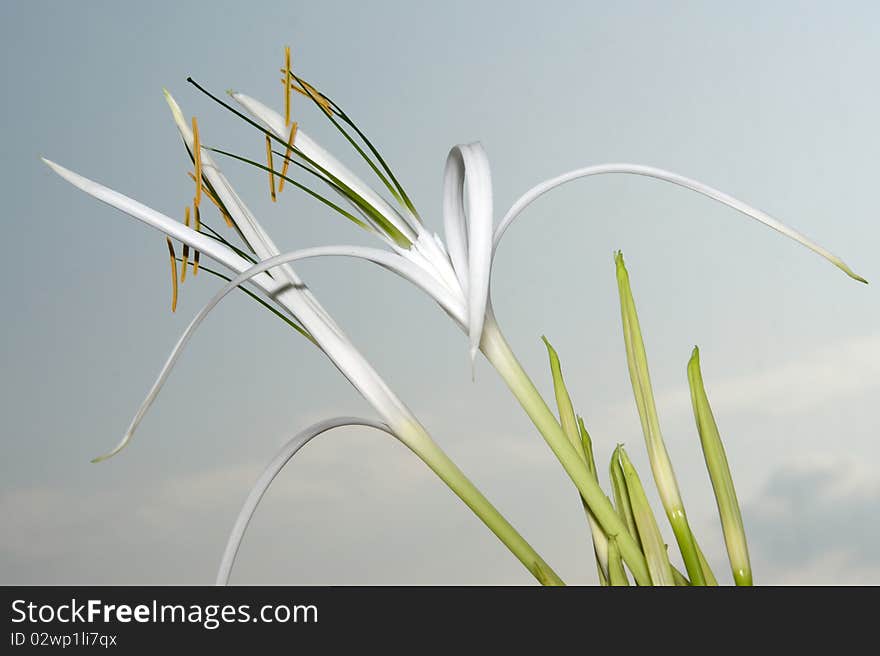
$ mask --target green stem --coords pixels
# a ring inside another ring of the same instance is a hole
[[[639,585],[652,585],[644,555],[599,485],[598,481],[590,475],[582,459],[568,438],[554,415],[517,359],[500,330],[490,304],[487,309],[481,345],[481,350],[498,372],[531,419],[574,483],[607,536],[616,540],[622,556]]]
[[[395,434],[446,483],[449,488],[461,499],[535,577],[543,585],[561,586],[565,583],[542,558],[465,475],[428,434],[420,424],[414,421],[391,427]]]

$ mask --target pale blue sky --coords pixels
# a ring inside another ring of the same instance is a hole
[[[498,215],[534,183],[571,168],[613,160],[652,164],[703,180],[775,215],[825,245],[875,284],[860,286],[805,249],[702,197],[646,179],[608,178],[573,183],[536,203],[504,237],[493,277],[493,302],[514,349],[545,392],[550,390],[541,334],[552,339],[603,462],[620,440],[648,474],[625,365],[611,251],[620,247],[626,254],[649,354],[663,427],[693,523],[724,579],[723,547],[687,397],[685,365],[693,343],[701,346],[704,374],[742,498],[758,582],[880,582],[880,492],[875,404],[880,387],[880,317],[876,181],[880,7],[870,2],[582,2],[303,3],[49,2],[16,0],[0,8],[6,101],[1,105],[5,253],[0,284],[4,313],[0,487],[0,583],[211,583],[227,532],[252,480],[285,437],[318,418],[372,412],[324,357],[246,298],[230,298],[209,318],[127,452],[98,466],[88,460],[115,444],[178,335],[218,283],[203,276],[183,287],[177,313],[171,316],[166,250],[161,236],[55,178],[38,159],[43,155],[172,215],[180,215],[191,196],[188,165],[160,91],[165,86],[200,123],[205,141],[260,156],[261,137],[185,84],[189,74],[215,91],[236,88],[281,106],[276,74],[284,44],[292,45],[295,67],[353,114],[394,166],[427,222],[441,230],[439,183],[450,146],[479,139],[490,154]],[[529,583],[529,576],[472,515],[403,448],[379,435],[352,429],[310,445],[275,484],[254,522],[232,580],[242,583]],[[472,383],[465,338],[437,307],[403,282],[365,264],[335,261],[298,266],[317,295],[447,451],[569,583],[595,582],[583,513],[562,470],[491,368],[479,361]],[[285,192],[277,206],[268,201],[265,177],[230,161],[220,164],[282,248],[370,240],[311,200]],[[293,108],[303,127],[346,162],[357,163],[319,114],[300,103]]]

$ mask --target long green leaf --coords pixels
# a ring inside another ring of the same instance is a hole
[[[583,461],[584,465],[595,479],[595,465],[590,469],[590,460],[586,454],[586,448],[592,453],[591,445],[585,448],[584,439],[589,443],[590,438],[584,427],[581,433],[569,393],[565,384],[558,355],[546,337],[541,337],[548,351],[560,422],[566,435]],[[591,532],[600,583],[604,585],[608,584],[608,541],[601,527],[591,512],[585,500],[581,498]]]
[[[655,483],[674,533],[690,578],[694,585],[705,585],[705,579],[699,561],[695,539],[688,523],[675,474],[661,432],[651,384],[646,353],[628,275],[621,252],[617,252],[615,259],[625,345],[630,377]]]
[[[675,585],[672,569],[668,556],[666,546],[640,480],[636,471],[623,448],[618,446],[617,451],[619,458],[639,535],[640,535],[651,578],[653,585]]]
[[[615,507],[618,513],[624,521],[630,534],[641,548],[641,544],[622,468],[620,462],[619,450],[623,447],[619,443],[613,452],[609,468],[610,477],[614,498]]]
[[[611,586],[630,586],[629,581],[625,571],[616,540],[612,538],[609,542],[609,554],[608,558],[609,566],[609,581]]]
[[[707,468],[715,495],[730,563],[736,585],[747,586],[752,585],[752,572],[741,512],[725,452],[711,407],[705,389],[702,376],[698,348],[695,346],[687,368],[687,372],[694,414]]]

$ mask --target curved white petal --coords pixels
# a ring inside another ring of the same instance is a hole
[[[495,232],[493,249],[497,249],[498,244],[505,231],[524,209],[540,196],[561,185],[579,178],[602,174],[617,173],[639,175],[653,178],[674,184],[694,191],[728,206],[768,226],[805,246],[829,261],[853,279],[863,282],[868,282],[852,270],[837,256],[762,211],[752,207],[733,197],[695,180],[658,168],[634,164],[616,163],[592,166],[574,170],[536,185],[517,200],[504,217]]]
[[[306,156],[331,173],[366,201],[411,241],[415,241],[417,235],[409,223],[383,198],[369,186],[310,137],[302,128],[298,127],[294,140],[295,146],[303,152]],[[260,101],[241,93],[233,92],[230,96],[278,138],[286,142],[289,136],[289,131],[285,126],[283,117]]]
[[[236,519],[226,545],[218,571],[215,585],[226,586],[245,532],[254,513],[262,498],[275,478],[299,450],[314,438],[330,430],[341,427],[362,426],[374,428],[395,437],[394,433],[383,423],[373,420],[354,417],[338,417],[313,424],[293,437],[280,448],[253,486]]]
[[[183,350],[206,317],[230,291],[283,263],[318,257],[352,257],[373,262],[405,278],[426,292],[461,325],[465,324],[465,307],[434,278],[413,263],[398,255],[381,250],[355,246],[325,246],[303,249],[277,255],[251,266],[231,279],[195,316],[176,343],[150,390],[136,413],[123,437],[113,450],[99,459],[103,460],[117,454],[127,445],[145,415],[156,399]],[[350,381],[386,419],[400,419],[402,405],[358,352],[346,341],[327,342],[327,329],[304,316],[295,316],[312,335],[318,344]]]
[[[135,200],[76,173],[43,157],[44,162],[56,173],[71,184],[101,201],[159,230],[165,234],[201,252],[234,271],[240,272],[251,266],[251,262],[243,258],[227,246],[204,234],[187,227],[178,221],[156,211]],[[270,295],[279,290],[281,284],[266,275],[253,280]]]
[[[406,277],[428,292],[459,322],[463,322],[465,314],[460,299],[454,297],[432,277],[412,263],[397,255],[376,249],[360,249],[356,247],[332,247],[311,249],[293,254],[276,256],[255,266],[224,245],[136,201],[49,161],[44,160],[56,173],[87,193],[207,255],[236,272],[248,271],[236,285],[251,279],[263,291],[282,305],[313,337],[319,346],[352,384],[391,426],[415,423],[412,414],[335,324],[325,318],[326,314],[298,290],[263,273],[286,262],[305,257],[344,255],[371,260]],[[110,453],[97,459],[102,460],[119,452],[127,443],[149,405],[146,401],[136,415],[122,440]],[[234,286],[224,290],[214,304]]]
[[[455,272],[464,293],[468,294],[468,264],[467,223],[465,213],[463,197],[464,181],[464,164],[460,148],[454,147],[449,152],[445,166],[443,184],[442,212],[446,242],[446,247]]]
[[[454,146],[449,155],[444,175],[443,204],[444,227],[447,237],[447,246],[457,275],[468,301],[468,334],[470,342],[470,355],[473,362],[480,344],[489,290],[492,250],[493,204],[491,176],[487,156],[482,146],[478,143]]]

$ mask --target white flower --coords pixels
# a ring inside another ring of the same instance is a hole
[[[410,280],[434,298],[458,324],[466,321],[466,306],[455,281],[455,276],[438,240],[420,228],[412,229],[353,176],[300,132],[297,143],[307,143],[319,166],[331,168],[339,189],[357,190],[352,197],[370,204],[357,207],[380,225],[395,252],[351,246],[320,247],[282,254],[215,164],[209,151],[198,143],[173,98],[165,94],[182,138],[198,164],[196,179],[203,175],[249,248],[260,258],[255,265],[230,245],[191,228],[124,195],[50,161],[44,160],[56,173],[76,187],[211,258],[237,274],[193,320],[166,361],[159,376],[117,446],[98,461],[115,455],[127,445],[135,430],[158,393],[185,344],[210,310],[230,291],[248,281],[276,303],[299,325],[377,412],[389,429],[450,487],[542,583],[562,584],[555,573],[445,454],[409,410],[349,340],[290,266],[291,261],[312,257],[339,256],[354,257],[374,262]]]
[[[606,535],[616,537],[620,552],[640,584],[651,582],[647,564],[638,546],[632,539],[594,477],[590,475],[559,423],[512,352],[495,319],[490,300],[491,268],[495,250],[507,228],[532,202],[545,193],[569,181],[594,175],[618,173],[651,177],[695,191],[724,204],[782,233],[827,259],[854,279],[866,283],[839,258],[767,214],[700,182],[657,168],[633,164],[605,164],[578,169],[541,183],[524,194],[507,212],[494,230],[491,175],[486,153],[479,144],[454,146],[448,157],[444,176],[442,209],[446,244],[426,230],[414,212],[398,212],[384,200],[371,206],[372,210],[405,231],[400,221],[408,225],[417,240],[409,247],[384,235],[383,240],[396,252],[410,260],[464,301],[467,321],[457,321],[469,338],[472,363],[479,346],[526,411],[571,478]],[[300,140],[298,132],[294,144],[298,150],[297,155],[308,162],[317,157],[329,175],[323,176],[333,190],[358,205],[379,194],[366,191],[369,187],[307,137]],[[233,98],[279,141],[285,141],[284,122],[278,114],[263,104],[245,95],[233,93]],[[321,107],[335,125],[334,112],[345,120],[345,116],[336,105],[328,101]],[[346,187],[358,190],[356,198],[333,184],[334,177],[344,179]],[[399,201],[401,195],[386,180],[386,186]],[[447,266],[453,267],[454,279],[450,279]],[[401,203],[402,207],[412,210],[411,203]],[[381,226],[375,224],[376,232],[382,234]],[[311,89],[308,94],[318,101]]]

